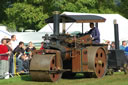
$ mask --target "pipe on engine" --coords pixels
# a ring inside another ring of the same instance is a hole
[[[115,41],[115,49],[119,50],[119,36],[118,25],[116,20],[114,20],[114,29]]]
[[[59,19],[60,15],[59,17],[59,11],[54,11],[53,14],[54,14],[53,18],[54,28],[54,35],[57,36],[59,35]]]

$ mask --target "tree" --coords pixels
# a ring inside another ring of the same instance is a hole
[[[20,30],[16,28],[21,28],[22,26],[25,30],[28,29],[39,30],[41,28],[45,25],[44,20],[45,19],[49,16],[47,14],[43,14],[43,8],[44,7],[40,6],[38,8],[30,4],[22,3],[14,3],[12,8],[7,8],[5,11],[5,12],[7,15],[7,19],[4,23],[9,27],[12,28],[17,29],[18,32]]]
[[[127,18],[128,18],[128,0],[121,0],[121,5],[120,3],[119,9],[120,13]]]
[[[56,11],[57,10],[61,12],[67,11],[76,12],[89,12],[89,8],[94,8],[95,6],[96,0],[27,0],[27,3],[32,4],[35,6],[43,5],[42,6],[44,7],[44,11],[42,12],[49,14],[47,15],[51,15],[53,11]]]
[[[1,19],[2,23],[6,24],[9,28],[12,28],[12,30],[16,30],[15,29],[19,30],[19,28],[30,29],[38,30],[42,28],[45,24],[44,20],[49,16],[51,16],[53,11],[59,10],[58,11],[62,12],[61,13],[65,11],[75,12],[92,13],[116,13],[118,12],[116,4],[113,2],[116,0],[9,0],[9,2],[8,4],[8,0],[0,0],[4,5],[0,6],[1,7],[3,7],[2,12],[5,17],[4,20],[2,15]],[[124,10],[120,10],[121,13],[125,16],[126,16],[125,14],[127,14],[126,9],[123,11]],[[123,2],[121,6],[123,7],[123,6]],[[125,3],[124,3],[125,6],[127,4]],[[126,13],[124,14],[125,11]],[[124,0],[126,1],[128,0]]]
[[[97,0],[96,7],[96,8],[98,11],[98,13],[117,13],[118,11],[117,9],[116,11],[117,7],[114,0]]]
[[[4,11],[8,6],[8,2],[9,4],[8,0],[0,0],[0,23],[2,23],[2,22],[6,17],[6,13]]]

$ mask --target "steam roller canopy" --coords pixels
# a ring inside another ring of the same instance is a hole
[[[107,68],[107,56],[105,51],[104,48],[100,47],[96,47],[92,46],[93,47],[87,47],[88,51],[88,56],[87,54],[88,58],[88,67],[89,71],[94,72],[95,72],[96,77],[98,77],[99,78],[104,76],[106,72]]]
[[[56,81],[61,78],[62,74],[62,73],[57,70],[62,69],[62,63],[60,59],[60,61],[61,65],[57,65],[56,62],[55,58],[56,59],[55,55],[56,56],[55,54],[49,54],[41,55],[38,54],[34,55],[30,65],[30,75],[32,78],[32,80],[41,81]]]

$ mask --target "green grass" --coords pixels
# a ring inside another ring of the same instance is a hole
[[[114,75],[108,75],[102,78],[80,78],[80,77],[73,79],[60,79],[59,81],[55,82],[41,82],[31,81],[31,77],[29,75],[25,75],[20,77],[17,76],[9,79],[4,80],[6,79],[0,80],[0,85],[128,85],[128,75],[124,75],[124,73],[121,73],[117,72],[119,73],[114,73]]]

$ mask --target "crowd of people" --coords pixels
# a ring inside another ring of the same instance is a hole
[[[30,60],[31,62],[32,56],[32,51],[36,50],[36,49],[32,42],[28,42],[30,43],[26,46],[25,47],[24,42],[20,41],[20,42],[17,41],[16,36],[17,35],[13,35],[12,34],[11,39],[7,38],[3,38],[1,41],[0,48],[0,79],[1,79],[5,78],[7,74],[12,74],[13,76],[14,72],[14,64],[16,64],[16,72],[20,74],[21,73],[28,72],[29,70]],[[43,42],[42,45],[40,49],[43,49]],[[14,62],[14,57],[16,58],[16,62]]]
[[[108,45],[108,50],[115,50],[115,42],[111,42],[108,40],[106,40],[105,43],[106,44]]]
[[[126,60],[128,60],[128,44],[127,41],[122,41],[122,44],[119,47],[120,50],[123,50],[126,56]],[[110,43],[110,41],[108,40],[105,43],[105,44],[108,44],[108,50],[115,50],[115,42],[112,42]],[[128,62],[128,61],[127,62]]]
[[[122,41],[122,43],[119,47],[119,49],[125,51],[125,53],[128,53],[128,48],[127,41]],[[108,50],[115,50],[115,42],[111,42],[108,40],[106,40],[105,43],[106,44],[108,45]]]

